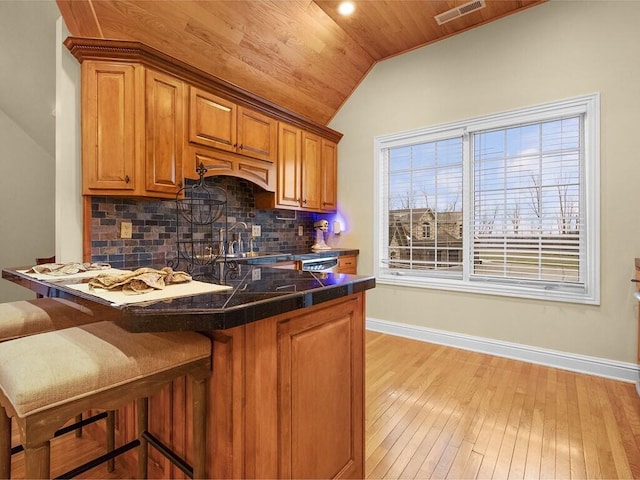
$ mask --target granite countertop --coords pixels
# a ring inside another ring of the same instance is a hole
[[[374,277],[333,273],[312,272],[288,269],[272,268],[267,265],[240,264],[236,277],[226,279],[225,284],[232,288],[228,291],[164,300],[149,304],[131,304],[112,306],[107,301],[73,289],[68,285],[89,280],[39,280],[19,272],[15,269],[4,269],[2,277],[44,295],[66,298],[93,310],[98,314],[108,314],[109,318],[128,330],[136,332],[151,331],[189,330],[202,331],[226,329],[296,310],[306,308],[328,301],[367,290],[375,287]],[[196,278],[200,281],[215,283],[214,279]]]
[[[261,256],[259,251],[255,252],[255,257],[234,258],[235,261],[248,264],[265,264],[289,261],[297,261],[333,257],[337,257],[347,255],[359,255],[359,249],[353,249],[343,248],[341,249],[335,249],[315,251],[310,252],[309,250],[296,251],[288,253],[269,254],[268,256]]]
[[[238,277],[225,281],[234,288],[228,292],[173,299],[167,303],[161,302],[146,306],[129,305],[124,308],[123,327],[134,331],[144,323],[140,331],[150,331],[152,323],[165,322],[177,322],[191,330],[226,329],[302,308],[307,308],[317,304],[360,292],[375,287],[375,279],[371,277],[333,273],[324,273],[274,268],[263,265],[240,265]]]

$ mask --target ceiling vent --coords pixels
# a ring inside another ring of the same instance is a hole
[[[437,23],[441,25],[455,19],[465,15],[476,11],[486,7],[485,0],[474,0],[444,12],[434,17]]]

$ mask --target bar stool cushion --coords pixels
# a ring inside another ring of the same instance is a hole
[[[99,392],[200,359],[211,357],[211,341],[203,335],[193,332],[133,333],[125,331],[111,322],[99,322],[87,325],[38,334],[5,342],[0,349],[0,390],[11,403],[17,416],[21,417]]]
[[[41,298],[33,300],[28,300],[0,303],[0,342],[32,334],[62,329],[98,321],[91,311],[70,301],[58,298]]]

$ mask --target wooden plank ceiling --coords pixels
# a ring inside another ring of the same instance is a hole
[[[57,0],[58,6],[70,32],[75,36],[139,41],[204,71],[234,84],[269,101],[322,125],[326,125],[376,62],[428,44],[541,3],[546,0],[486,0],[486,7],[439,26],[433,17],[463,4],[468,0],[353,0],[356,10],[349,18],[337,14],[338,0]]]

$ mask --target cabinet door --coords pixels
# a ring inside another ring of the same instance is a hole
[[[237,127],[238,153],[255,158],[268,161],[275,162],[277,157],[277,138],[278,132],[276,120],[267,116],[252,110],[241,107],[238,107],[238,123]]]
[[[141,67],[132,64],[85,61],[82,65],[82,113],[83,194],[95,194],[95,189],[131,191],[135,190],[136,168],[136,141],[135,132],[136,110],[135,96],[137,72]]]
[[[189,141],[194,144],[235,152],[237,147],[237,106],[232,102],[194,87],[190,87],[189,114]]]
[[[279,478],[363,478],[362,450],[363,446],[363,341],[362,300],[354,299],[317,312],[313,314],[282,322],[278,326],[278,360],[279,382],[278,408],[280,452]]]
[[[319,210],[321,207],[322,158],[321,147],[322,149],[321,138],[317,135],[304,131],[302,133],[302,200],[301,204],[304,209]]]
[[[322,200],[321,208],[326,211],[335,211],[337,208],[337,147],[336,143],[322,138],[322,164],[321,168],[322,172],[321,188]]]
[[[357,255],[344,255],[339,257],[338,258],[338,272],[348,274],[357,274]]]
[[[184,87],[183,82],[171,76],[157,72],[147,70],[146,79],[146,159],[145,172],[146,182],[145,186],[147,191],[164,194],[176,194],[182,186],[182,167],[184,124]]]
[[[277,169],[278,173],[277,192],[277,205],[285,206],[300,207],[301,199],[301,135],[302,133],[300,129],[283,123],[279,123],[278,147],[278,161]]]

